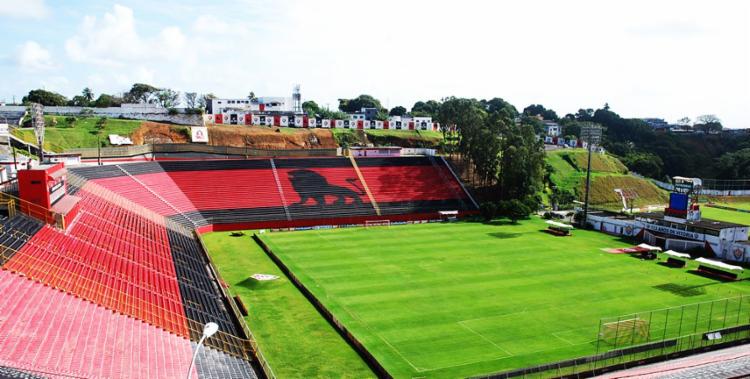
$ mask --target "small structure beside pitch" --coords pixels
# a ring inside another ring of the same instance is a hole
[[[587,223],[597,230],[607,233],[629,237],[664,248],[683,252],[698,251],[706,251],[724,260],[739,262],[750,262],[750,243],[748,239],[749,226],[702,218],[697,199],[701,186],[701,180],[696,178],[674,177],[674,192],[670,194],[670,205],[662,212],[654,212],[640,213],[633,216],[601,211],[588,213]]]

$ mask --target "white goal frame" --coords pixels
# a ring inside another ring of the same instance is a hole
[[[388,220],[366,220],[364,224],[365,228],[381,226],[390,227],[392,221]]]

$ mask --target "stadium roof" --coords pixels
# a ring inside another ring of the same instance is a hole
[[[702,228],[715,230],[719,230],[731,228],[748,227],[748,225],[746,225],[728,222],[709,219],[703,219],[699,221],[686,221],[685,224]],[[637,214],[637,217],[664,220],[665,217],[663,212],[648,212],[646,213],[641,213]]]

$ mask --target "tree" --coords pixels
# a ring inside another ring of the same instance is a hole
[[[648,177],[658,179],[662,179],[663,175],[663,168],[664,164],[661,158],[653,153],[643,152],[633,152],[622,158],[622,162],[631,170]]]
[[[702,131],[706,133],[712,133],[721,131],[723,127],[720,120],[716,115],[710,114],[701,115],[696,118],[696,122],[693,127],[696,130]]]
[[[691,127],[691,119],[688,117],[683,117],[679,119],[678,119],[676,123],[678,125],[684,130],[689,130]]]
[[[489,100],[481,100],[480,103],[484,106],[488,113],[497,113],[508,120],[513,120],[518,114],[517,109],[511,104],[505,101],[504,99],[495,97]]]
[[[102,93],[93,103],[93,106],[98,108],[115,107],[120,106],[123,100],[122,98],[107,94]]]
[[[37,89],[35,90],[31,90],[27,96],[22,97],[22,103],[25,104],[33,103],[37,103],[41,104],[45,106],[64,106],[68,103],[68,99],[64,96],[58,93],[53,92],[42,89]]]
[[[87,98],[82,95],[75,95],[68,103],[68,105],[73,106],[82,107],[89,106],[90,102]]]
[[[390,116],[404,116],[407,112],[406,108],[402,106],[397,106],[393,108],[392,108],[389,113]]]
[[[184,95],[185,103],[187,108],[192,109],[196,109],[198,104],[197,99],[197,95],[199,95],[195,92],[185,92]]]
[[[567,119],[563,119],[565,120],[561,123],[562,128],[561,135],[572,135],[578,137],[580,136],[581,126],[584,123],[576,121],[572,121]]]
[[[107,121],[107,117],[102,117],[98,119],[95,125],[95,127],[100,134],[106,127]]]
[[[376,108],[379,110],[383,109],[380,101],[369,95],[364,94],[352,99],[339,99],[339,110],[346,113],[351,113],[360,112],[362,108]]]
[[[499,178],[500,190],[499,196],[503,199],[525,199],[536,194],[543,189],[543,182],[545,167],[543,142],[537,139],[532,127],[528,125],[519,125],[511,123],[505,127],[502,141]]]
[[[159,89],[150,85],[141,83],[135,83],[127,93],[125,93],[124,98],[125,102],[132,103],[152,103],[156,101],[154,96],[159,90]]]
[[[555,111],[551,109],[546,109],[543,105],[539,104],[532,104],[523,109],[523,114],[530,116],[541,116],[545,120],[549,120],[558,121],[559,118]]]
[[[302,103],[302,108],[305,114],[306,114],[311,117],[315,117],[316,115],[320,113],[320,107],[315,101],[309,100]]]
[[[518,199],[512,199],[510,200],[501,202],[501,213],[510,219],[513,224],[516,224],[519,219],[523,219],[528,217],[532,212],[532,211],[525,203]]]
[[[745,148],[731,153],[727,153],[721,156],[718,160],[718,170],[719,168],[718,176],[722,179],[729,179],[746,178],[750,177],[750,148]]]
[[[256,95],[255,95],[253,91],[250,91],[248,95],[248,99],[251,101],[256,101],[258,99]]]
[[[417,101],[413,106],[411,110],[411,114],[415,116],[422,117],[431,117],[436,118],[438,115],[440,110],[441,104],[440,102],[433,100],[429,100],[425,102],[421,101]]]
[[[594,110],[590,108],[586,109],[579,109],[577,113],[575,115],[576,120],[581,121],[591,121],[591,118],[592,120],[594,114]]]
[[[179,92],[166,88],[158,90],[155,94],[156,101],[162,108],[172,108],[177,105],[179,98]]]
[[[88,87],[86,87],[82,90],[82,94],[81,95],[90,103],[94,98],[94,94],[92,90]]]
[[[198,106],[201,108],[206,109],[208,108],[210,104],[212,99],[216,99],[218,97],[217,96],[211,93],[207,93],[209,94],[202,94],[198,100]]]

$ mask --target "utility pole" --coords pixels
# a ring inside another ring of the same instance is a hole
[[[587,160],[587,170],[585,188],[585,197],[584,202],[583,217],[581,221],[581,226],[584,227],[587,225],[587,220],[589,204],[590,181],[591,173],[591,151],[594,143],[599,143],[602,133],[601,126],[597,124],[592,124],[581,127],[581,138],[587,142],[588,159]]]

